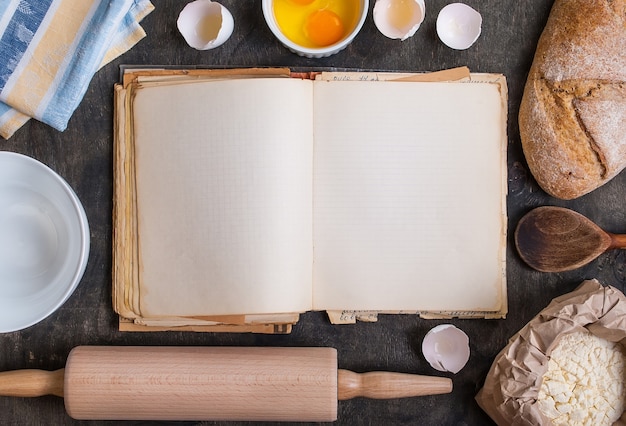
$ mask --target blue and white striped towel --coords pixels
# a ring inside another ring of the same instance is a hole
[[[101,67],[134,46],[145,34],[139,23],[154,7],[148,0],[0,0],[0,136],[8,138],[32,117],[37,119],[61,131],[65,129],[72,114],[82,99],[95,72]]]

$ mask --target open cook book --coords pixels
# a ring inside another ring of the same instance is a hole
[[[158,330],[166,328],[224,331],[288,332],[303,311],[327,311],[333,323],[375,319],[377,313],[412,313],[427,317],[502,318],[507,312],[506,281],[506,145],[507,93],[505,77],[497,74],[471,74],[464,68],[429,74],[342,72],[295,74],[286,69],[170,70],[126,70],[116,88],[113,300],[122,330]]]

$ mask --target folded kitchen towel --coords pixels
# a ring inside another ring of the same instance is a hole
[[[0,136],[8,138],[32,117],[61,131],[65,129],[72,114],[82,99],[94,74],[99,68],[128,50],[146,35],[139,23],[154,8],[149,0],[0,0]]]

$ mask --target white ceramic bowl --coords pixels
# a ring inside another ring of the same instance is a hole
[[[20,330],[35,324],[49,316],[67,300],[79,283],[86,268],[90,246],[89,229],[86,214],[77,196],[67,182],[52,170],[38,161],[26,156],[12,152],[0,151],[0,333]]]
[[[276,21],[273,11],[273,0],[262,0],[262,8],[265,20],[270,29],[276,38],[286,47],[293,52],[301,56],[312,58],[320,58],[330,56],[346,48],[354,39],[361,29],[367,17],[369,5],[369,0],[360,0],[360,17],[355,27],[348,35],[338,42],[329,46],[318,48],[311,48],[302,46],[293,42],[283,34]]]

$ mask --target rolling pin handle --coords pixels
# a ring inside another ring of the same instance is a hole
[[[374,399],[389,399],[450,393],[452,390],[452,382],[449,378],[387,372],[379,372],[357,373],[348,370],[338,369],[338,400],[346,400],[358,397],[362,397]]]
[[[12,371],[0,372],[0,396],[25,397],[36,397],[48,395],[53,395],[63,397],[64,379],[64,369],[60,369],[53,371],[48,371],[33,369],[24,369]]]

